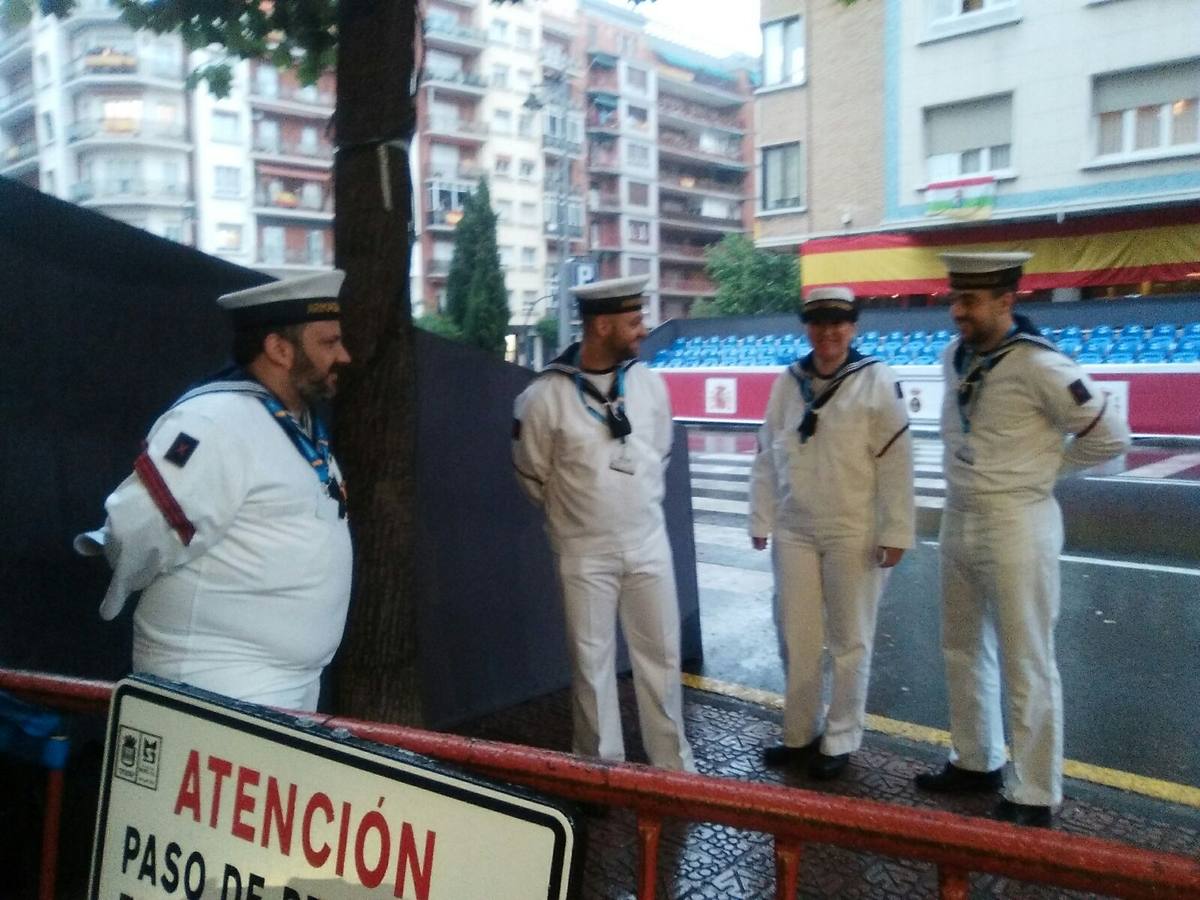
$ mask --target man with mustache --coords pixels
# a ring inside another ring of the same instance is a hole
[[[1062,699],[1053,638],[1060,605],[1059,557],[1063,544],[1063,516],[1052,492],[1056,479],[1116,457],[1129,446],[1129,429],[1106,396],[1071,358],[1038,333],[1028,318],[1013,311],[1015,296],[1028,253],[941,253],[949,273],[950,311],[960,334],[943,359],[946,387],[941,420],[947,496],[941,524],[942,642],[949,696],[952,748],[943,770],[916,776],[917,787],[944,793],[1003,791],[994,816],[1017,824],[1047,827],[1062,796]],[[1006,778],[1002,683],[1012,748],[1012,765]]]
[[[114,573],[99,611],[103,619],[115,618],[132,592],[143,591],[133,616],[133,669],[259,704],[309,711],[317,708],[321,674],[340,644],[349,602],[352,556],[342,475],[330,450],[328,431],[312,405],[334,396],[339,369],[351,361],[341,339],[339,294],[345,273],[336,271],[258,286],[218,298],[234,326],[233,367],[183,394],[154,424],[131,474],[106,500],[107,521],[101,529],[77,536],[74,547],[83,555],[104,555]]]

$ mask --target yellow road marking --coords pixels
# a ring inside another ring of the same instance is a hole
[[[1123,790],[1172,803],[1200,808],[1200,788],[1171,782],[1072,760],[1064,760],[1064,776]],[[688,687],[753,703],[769,708],[782,710],[784,699],[780,694],[683,672],[682,681]],[[950,734],[943,730],[868,714],[866,718],[866,727],[872,731],[943,747],[950,747]]]

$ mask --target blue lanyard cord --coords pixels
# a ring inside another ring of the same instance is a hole
[[[312,467],[321,483],[326,486],[331,479],[330,464],[331,457],[328,434],[323,422],[314,414],[313,437],[309,437],[290,413],[275,396],[259,396],[260,400],[276,422],[280,425],[298,451]]]
[[[1001,343],[996,349],[977,358],[974,352],[968,351],[962,358],[956,369],[959,375],[965,370],[967,375],[960,380],[957,391],[957,408],[963,435],[970,434],[971,428],[970,417],[978,403],[983,387],[984,376],[994,368],[1007,354],[1005,344],[1019,329],[1014,324]]]
[[[607,398],[581,373],[576,373],[574,377],[578,395],[581,403],[590,416],[607,427],[613,437],[623,440],[632,430],[625,413],[624,394],[624,368],[618,368],[612,389]],[[588,395],[602,404],[606,414],[602,414],[587,402]]]

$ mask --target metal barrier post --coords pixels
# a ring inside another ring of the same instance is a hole
[[[54,900],[55,895],[60,826],[64,783],[64,773],[62,768],[52,768],[47,773],[41,849],[41,868],[39,882],[39,900]],[[62,736],[56,736],[52,739],[59,742],[67,739]]]
[[[939,896],[940,900],[969,900],[969,875],[966,871],[945,865],[938,867],[938,874]]]
[[[662,828],[662,819],[657,816],[638,814],[637,819],[637,828],[639,839],[639,879],[637,895],[638,900],[654,900],[656,892],[657,866],[659,845]]]
[[[794,900],[798,886],[799,866],[803,851],[803,844],[797,841],[775,837],[776,890],[776,900]]]

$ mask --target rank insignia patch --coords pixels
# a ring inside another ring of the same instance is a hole
[[[164,456],[165,460],[181,468],[185,466],[198,445],[199,441],[184,432],[180,432]]]
[[[1078,379],[1070,384],[1068,389],[1077,405],[1083,405],[1092,399],[1092,395],[1082,380]]]

